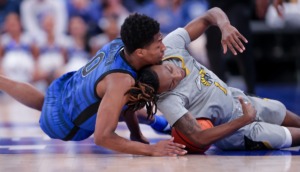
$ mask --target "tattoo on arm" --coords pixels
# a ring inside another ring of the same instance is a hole
[[[178,130],[183,134],[187,136],[188,135],[193,134],[191,133],[195,133],[195,131],[197,131],[201,130],[201,128],[198,124],[196,120],[190,113],[187,113],[179,119],[174,125],[174,127]]]

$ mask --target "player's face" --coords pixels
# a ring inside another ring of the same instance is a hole
[[[166,62],[161,65],[156,65],[151,67],[151,69],[157,73],[159,80],[159,85],[158,93],[162,93],[168,91],[173,90],[186,75],[185,71],[180,67],[177,66],[172,63],[168,62]]]
[[[159,33],[154,36],[154,41],[149,45],[144,48],[146,60],[148,63],[149,64],[153,65],[157,64],[161,64],[165,49],[166,49],[165,45],[162,42],[162,35],[163,34]]]

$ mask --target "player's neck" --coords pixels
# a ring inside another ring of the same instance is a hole
[[[141,62],[141,58],[138,57],[133,53],[129,55],[126,51],[127,50],[123,49],[123,53],[124,57],[129,64],[137,71],[141,69],[144,66],[142,60]]]

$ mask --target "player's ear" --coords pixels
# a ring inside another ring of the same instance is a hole
[[[137,49],[133,52],[137,54],[136,55],[140,57],[144,56],[145,53],[143,48],[139,48]]]

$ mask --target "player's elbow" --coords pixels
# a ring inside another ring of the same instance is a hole
[[[96,137],[95,135],[94,139],[94,143],[99,146],[103,146],[103,142],[104,144],[105,139],[102,138],[104,137]]]
[[[97,132],[99,133],[94,133],[94,143],[99,146],[106,147],[108,146],[106,146],[108,142],[108,140],[109,138],[107,134],[103,133],[101,133]]]
[[[208,138],[199,136],[195,137],[194,137],[190,140],[192,140],[192,143],[193,141],[196,146],[197,144],[197,147],[202,148],[204,148],[211,145],[211,143]]]
[[[206,12],[211,13],[220,13],[218,12],[222,11],[222,9],[218,7],[214,7],[212,8],[211,8]]]
[[[211,145],[214,141],[214,139],[210,133],[206,131],[209,131],[207,130],[199,130],[201,129],[197,130],[193,133],[189,135],[190,142],[191,141],[196,145],[198,146],[196,147],[204,148]]]

